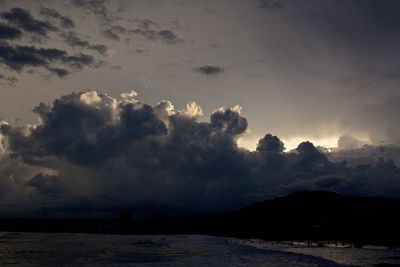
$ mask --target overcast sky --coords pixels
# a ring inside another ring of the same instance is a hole
[[[323,189],[354,195],[396,195],[400,193],[399,170],[394,164],[399,162],[400,116],[400,1],[392,0],[201,0],[128,0],[12,1],[0,0],[0,192],[7,209],[26,207],[24,203],[49,203],[54,206],[77,205],[88,201],[95,206],[162,204],[184,209],[215,210],[238,206],[300,189]],[[338,147],[343,150],[330,154],[316,146]],[[296,148],[295,153],[282,153]]]
[[[189,1],[185,0],[145,1],[123,1],[77,0],[73,1],[0,1],[2,25],[10,25],[23,31],[21,37],[10,38],[0,37],[8,45],[20,45],[60,49],[71,55],[82,53],[93,57],[93,62],[85,63],[78,69],[59,61],[52,62],[50,67],[25,61],[16,65],[4,55],[0,55],[1,90],[0,113],[3,118],[32,122],[36,120],[31,110],[39,101],[49,102],[62,95],[74,91],[93,89],[114,96],[129,90],[137,91],[141,100],[152,104],[165,99],[173,102],[177,108],[182,108],[191,100],[202,106],[206,117],[217,107],[240,105],[243,113],[249,122],[249,133],[242,137],[241,144],[254,149],[258,139],[267,131],[278,135],[292,148],[305,139],[327,146],[335,146],[339,135],[350,134],[359,139],[376,143],[382,141],[391,143],[400,141],[397,119],[400,110],[398,86],[400,77],[399,72],[400,22],[398,1],[345,1],[231,0]],[[10,10],[18,6],[31,14],[32,19],[45,23],[44,34],[24,27],[13,19]],[[69,74],[47,70],[55,67],[68,70]],[[61,18],[71,19],[71,25],[63,25]],[[95,45],[106,46],[96,50]]]

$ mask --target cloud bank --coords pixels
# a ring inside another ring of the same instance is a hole
[[[93,91],[66,94],[50,104],[41,103],[33,109],[40,122],[34,125],[13,126],[3,121],[0,127],[0,189],[1,213],[22,212],[44,206],[56,209],[90,207],[94,209],[116,209],[120,207],[154,210],[164,213],[171,212],[179,213],[224,211],[293,191],[323,189],[350,195],[400,196],[400,170],[390,158],[377,159],[371,163],[348,164],[343,158],[332,160],[332,156],[323,152],[308,141],[300,143],[295,151],[284,153],[284,143],[276,136],[267,133],[259,142],[255,152],[238,147],[237,141],[248,129],[247,119],[242,116],[239,107],[216,109],[210,116],[209,122],[197,120],[203,113],[201,107],[194,102],[188,103],[186,110],[176,110],[171,102],[165,100],[151,106],[138,100],[135,91],[123,93],[120,99]]]

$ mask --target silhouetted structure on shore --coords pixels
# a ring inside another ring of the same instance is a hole
[[[0,231],[58,232],[110,233],[127,234],[204,234],[245,238],[259,238],[267,240],[285,240],[344,241],[360,246],[364,244],[386,245],[396,247],[400,247],[400,200],[368,197],[347,197],[333,193],[320,191],[300,192],[254,204],[232,212],[221,214],[192,216],[186,217],[163,217],[159,215],[147,220],[132,220],[129,212],[125,211],[121,212],[120,218],[116,220],[67,220],[37,219],[6,219],[0,220]]]

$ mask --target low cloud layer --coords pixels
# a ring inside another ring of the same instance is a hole
[[[22,31],[17,28],[1,23],[0,24],[0,40],[3,39],[17,39],[21,38],[22,34]]]
[[[99,44],[94,45],[90,43],[90,42],[79,37],[77,33],[71,31],[67,32],[64,32],[59,35],[64,39],[65,43],[74,48],[76,47],[89,49],[97,52],[102,55],[106,55],[106,54],[108,50],[107,46]]]
[[[267,133],[259,142],[256,151],[249,151],[238,147],[237,140],[248,130],[248,121],[240,114],[240,106],[216,109],[211,115],[209,121],[197,120],[203,113],[201,107],[194,102],[189,103],[185,110],[177,111],[170,101],[162,101],[153,106],[136,100],[137,95],[134,91],[122,94],[120,99],[93,91],[88,91],[62,96],[51,104],[40,104],[32,110],[39,118],[40,123],[33,125],[13,126],[1,121],[0,148],[0,200],[3,204],[0,209],[0,213],[22,212],[44,206],[56,209],[66,207],[77,208],[88,207],[107,210],[125,207],[134,210],[146,207],[152,211],[181,213],[207,211],[224,211],[275,196],[294,191],[323,189],[350,195],[397,196],[400,192],[400,168],[388,157],[358,164],[355,160],[350,164],[345,161],[346,156],[326,153],[309,142],[301,142],[295,151],[284,153],[284,143],[276,136]]]
[[[45,16],[43,17],[58,19],[59,21],[60,26],[64,28],[73,28],[75,27],[75,23],[70,17],[61,15],[58,11],[54,9],[46,8],[42,7],[40,11],[40,15]]]
[[[30,12],[22,8],[16,7],[4,12],[0,13],[0,17],[2,18],[11,24],[18,27],[22,29],[26,32],[32,33],[43,37],[47,37],[48,32],[52,31],[56,31],[59,29],[53,25],[48,22],[35,19],[30,13]]]
[[[50,38],[50,34],[54,33],[61,37],[65,44],[72,48],[81,48],[94,51],[106,57],[108,49],[105,45],[99,44],[92,44],[88,41],[81,38],[78,33],[71,30],[75,25],[74,21],[67,16],[63,16],[56,9],[41,8],[40,15],[48,19],[54,19],[58,21],[59,26],[54,25],[54,21],[37,19],[29,11],[19,7],[16,7],[0,13],[0,65],[8,72],[20,73],[23,71],[30,73],[40,73],[44,69],[49,74],[62,78],[73,72],[80,71],[86,67],[98,67],[103,61],[97,59],[92,55],[84,52],[76,53],[72,53],[61,48],[48,47],[42,45]],[[0,83],[12,86],[16,84],[17,78],[13,75],[0,74]],[[23,41],[28,37],[33,45],[27,45]],[[69,29],[67,32],[62,29]]]
[[[149,20],[138,20],[140,21],[135,21],[138,27],[134,29],[128,29],[120,25],[113,25],[109,27],[102,30],[101,32],[104,37],[111,40],[116,41],[120,41],[122,35],[129,40],[129,36],[133,35],[142,37],[149,41],[157,41],[166,44],[170,45],[183,43],[184,41],[177,36],[173,31],[166,29],[158,29],[159,25]]]
[[[32,46],[11,45],[4,43],[0,43],[0,62],[13,71],[19,72],[29,67],[41,67],[47,70],[51,73],[61,77],[68,75],[70,71],[68,69],[75,70],[80,70],[86,66],[95,65],[95,59],[89,55],[81,54],[69,55],[66,51],[54,48],[39,48]]]

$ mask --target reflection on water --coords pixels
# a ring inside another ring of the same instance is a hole
[[[344,266],[331,261],[315,256],[261,249],[251,246],[226,242],[225,238],[207,236],[193,235],[181,236],[177,235],[169,236],[106,235],[86,234],[78,234],[24,233],[0,233],[0,266],[139,266],[272,266]]]

